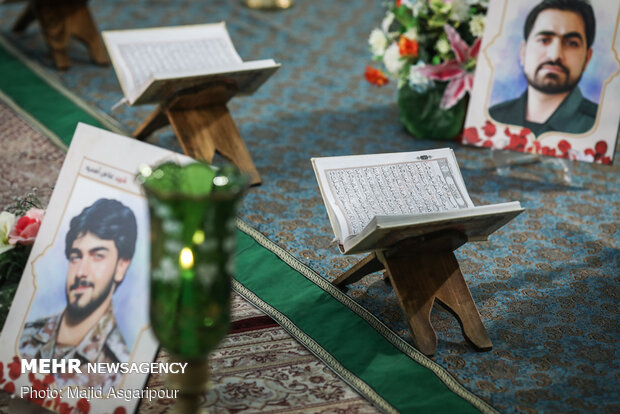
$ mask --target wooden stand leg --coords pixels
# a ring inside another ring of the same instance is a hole
[[[365,276],[369,274],[383,269],[384,267],[377,257],[376,253],[373,252],[342,274],[331,283],[336,286],[341,287],[358,281]]]
[[[89,50],[91,57],[96,64],[104,66],[109,64],[110,62],[106,52],[105,46],[97,28],[95,21],[85,1],[83,3],[76,5],[74,11],[67,18],[68,23],[71,27],[70,31],[72,35],[85,43]]]
[[[139,127],[133,132],[132,136],[137,139],[142,140],[146,139],[150,135],[157,130],[169,124],[168,115],[161,105],[156,108]]]
[[[185,153],[193,157],[203,159],[210,163],[216,151],[234,164],[242,171],[251,175],[251,185],[256,185],[262,183],[260,176],[228,110],[226,105],[212,105],[190,109],[180,109],[170,108],[166,109],[167,116]]]
[[[67,52],[67,47],[70,37],[70,31],[66,19],[66,15],[69,7],[65,4],[59,4],[55,7],[50,7],[50,5],[40,1],[33,0],[31,4],[33,4],[37,16],[45,39],[50,49],[50,52],[57,68],[63,70],[69,68],[71,64]]]
[[[34,7],[30,2],[24,9],[12,27],[12,31],[15,33],[20,33],[24,31],[32,22],[36,20],[36,15]]]
[[[492,349],[492,343],[484,326],[474,301],[453,252],[449,252],[444,255],[444,272],[450,275],[436,293],[436,299],[454,315],[460,323],[464,337],[480,350],[484,351]]]
[[[435,297],[451,309],[461,324],[465,337],[481,350],[491,349],[492,344],[484,327],[465,281],[452,251],[414,255],[401,252],[390,256],[379,250],[376,255],[385,267],[402,309],[408,322],[415,345],[426,355],[431,355],[435,353],[437,342],[437,337],[430,321],[430,314]]]
[[[28,5],[13,26],[13,31],[18,32],[23,31],[35,18],[39,19],[43,34],[50,49],[51,54],[57,69],[66,69],[70,67],[70,62],[67,52],[67,45],[72,35],[85,43],[89,49],[92,58],[97,64],[106,65],[110,63],[101,37],[87,5],[87,0],[57,0],[53,1],[43,0],[30,0]]]

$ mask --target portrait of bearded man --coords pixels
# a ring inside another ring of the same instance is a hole
[[[518,97],[495,105],[488,109],[491,117],[498,122],[526,127],[537,136],[549,131],[572,133],[577,134],[586,132],[592,128],[596,120],[598,105],[583,96],[578,85],[593,55],[592,45],[595,37],[595,19],[592,7],[586,0],[543,0],[528,13],[523,30],[523,40],[520,47],[520,61],[524,76],[527,81],[527,89]]]

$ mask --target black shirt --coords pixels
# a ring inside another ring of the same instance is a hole
[[[495,105],[489,109],[490,115],[495,121],[508,124],[522,126],[529,129],[536,135],[540,135],[546,132],[551,131],[574,133],[584,133],[591,129],[595,123],[598,105],[583,97],[577,86],[565,99],[545,123],[537,123],[526,121],[525,118],[527,103],[527,90],[518,98]]]

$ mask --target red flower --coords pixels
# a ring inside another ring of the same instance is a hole
[[[366,66],[365,76],[366,80],[370,83],[378,86],[382,86],[388,83],[388,78],[381,70],[374,68],[370,66]]]
[[[76,407],[79,411],[80,412],[84,414],[88,414],[90,410],[90,405],[87,399],[83,398],[82,398],[77,402]]]
[[[54,375],[53,374],[49,374],[45,376],[42,382],[43,382],[43,386],[44,385],[47,387],[55,381]]]
[[[35,378],[31,380],[33,393],[30,394],[27,399],[40,406],[44,404],[45,397],[41,398],[40,399],[39,394],[44,394],[41,391],[45,392],[48,388],[41,380]]]
[[[9,393],[14,393],[15,391],[15,387],[14,383],[10,382],[8,382],[3,388],[3,390]]]
[[[542,149],[541,150],[543,155],[548,156],[555,156],[556,154],[556,149],[554,148],[546,147],[542,147]]]
[[[525,152],[538,154],[539,153],[541,152],[541,146],[540,142],[534,141],[533,141],[531,147],[525,149]]]
[[[570,149],[571,149],[571,145],[568,141],[564,140],[562,140],[558,142],[558,148],[562,154],[567,154]]]
[[[25,245],[33,244],[40,227],[44,212],[43,210],[36,208],[31,208],[26,214],[18,219],[14,227],[8,235],[9,244],[14,245],[18,243]]]
[[[398,42],[399,50],[400,55],[406,57],[412,57],[414,58],[418,56],[419,49],[419,45],[416,40],[412,40],[408,38],[403,35],[401,35]]]
[[[523,152],[525,149],[526,144],[527,146],[527,139],[525,136],[513,134],[511,135],[510,136],[510,142],[507,148],[511,150]]]
[[[483,142],[482,146],[488,148],[492,148],[493,146],[493,141],[491,140],[487,140]]]
[[[62,402],[61,404],[60,402],[59,410],[60,414],[71,414],[72,408],[68,403],[64,402]]]
[[[496,134],[496,130],[497,130],[494,124],[487,120],[485,125],[483,128],[484,134],[488,137],[492,137]]]
[[[585,154],[593,157],[595,162],[599,162],[605,164],[611,164],[611,157],[605,156],[608,146],[606,142],[601,140],[596,143],[594,149],[588,148],[584,151]]]
[[[522,128],[519,133],[519,135],[525,137],[531,133],[531,132],[532,131],[527,128]]]
[[[124,407],[120,406],[114,410],[113,414],[126,414],[126,411]]]
[[[607,151],[607,143],[604,141],[598,141],[595,145],[595,150],[597,154],[604,155]]]
[[[471,128],[466,128],[464,131],[463,136],[466,142],[472,144],[476,144],[482,140],[479,138],[477,129],[474,127],[469,127]]]
[[[395,5],[396,3],[396,8],[400,7],[401,5],[402,0],[396,0]]]
[[[9,373],[8,374],[11,379],[16,380],[21,374],[21,364],[19,358],[16,356],[13,357],[13,362],[7,365],[9,369]]]

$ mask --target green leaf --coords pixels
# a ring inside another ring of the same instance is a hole
[[[430,5],[431,10],[436,13],[446,15],[446,18],[451,12],[452,8],[452,4],[450,3],[445,3],[441,0],[431,0]]]
[[[18,245],[13,249],[0,254],[0,327],[3,325],[7,315],[15,293],[25,267],[32,246],[26,246]]]
[[[416,20],[411,13],[411,10],[404,6],[400,6],[399,8],[395,8],[394,11],[395,18],[404,28],[403,32],[404,32],[411,28],[416,26]]]

